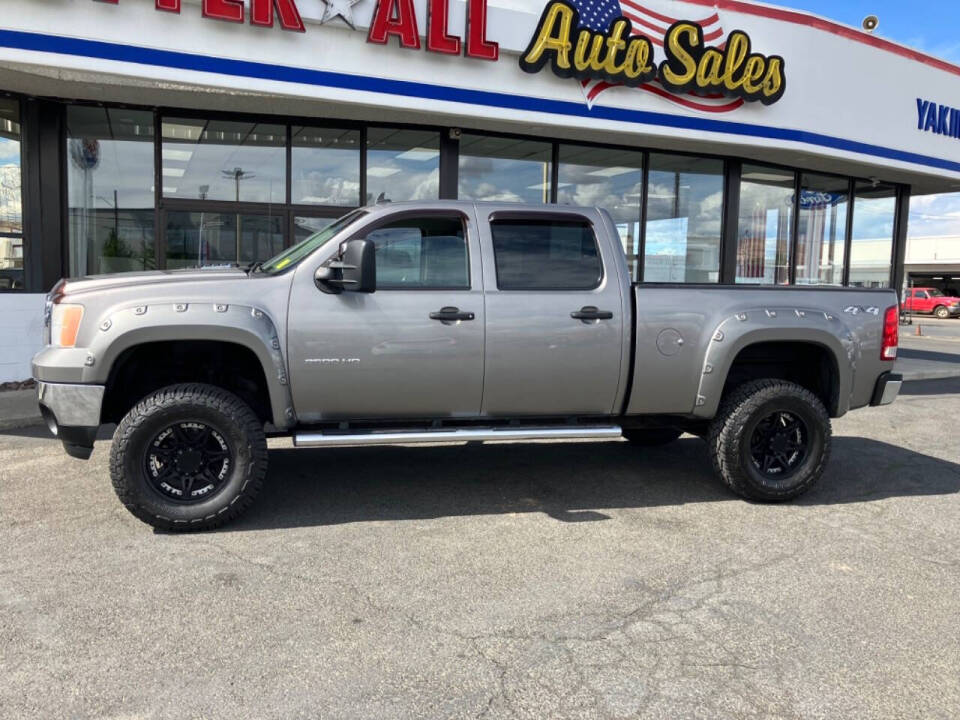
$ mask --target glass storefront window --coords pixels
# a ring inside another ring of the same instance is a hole
[[[439,198],[439,158],[440,136],[438,132],[389,128],[369,128],[367,135],[367,193],[366,204],[386,200],[394,201],[415,200],[434,200]]]
[[[169,269],[237,264],[244,265],[269,259],[284,249],[283,217],[276,216],[207,212],[169,211],[166,220],[166,264]]]
[[[164,198],[173,198],[284,204],[286,200],[286,126],[251,122],[165,117],[162,122],[162,173]]]
[[[795,188],[795,176],[793,172],[762,166],[745,164],[742,168],[740,187],[740,205],[738,222],[736,283],[751,284],[789,284],[789,270],[792,247]]]
[[[671,155],[651,154],[650,163],[643,278],[645,282],[713,283],[719,282],[720,248],[723,208],[723,164],[721,160]]]
[[[24,290],[24,265],[21,154],[19,102],[0,97],[0,290]]]
[[[570,145],[560,145],[559,156],[557,203],[584,206],[600,206],[610,212],[617,227],[626,254],[632,277],[637,278],[643,178],[643,153],[637,152]]]
[[[334,206],[360,206],[360,164],[361,136],[359,130],[294,126],[292,130],[292,203]]]
[[[896,212],[896,189],[891,186],[857,182],[855,190],[849,285],[861,287],[889,287],[894,228]]]
[[[460,141],[458,198],[471,200],[536,203],[547,203],[550,199],[552,144],[511,138],[493,137],[464,133]]]
[[[820,284],[825,285],[842,285],[847,218],[849,210],[849,192],[847,179],[821,175],[803,174],[801,180],[796,283],[800,285]]]
[[[67,108],[67,172],[69,219],[69,272],[71,276],[150,269],[155,268],[154,221],[154,121],[152,112],[114,108],[71,106]]]

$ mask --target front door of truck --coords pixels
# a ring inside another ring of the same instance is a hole
[[[910,307],[911,312],[920,313],[928,313],[932,311],[932,304],[927,292],[923,290],[913,290]]]
[[[472,208],[396,212],[369,221],[350,236],[370,239],[376,246],[377,290],[371,294],[344,292],[338,295],[324,294],[315,287],[312,276],[321,262],[307,260],[298,269],[291,295],[288,330],[291,382],[296,411],[301,423],[350,418],[403,418],[477,416],[480,411],[483,379],[484,311],[479,243]]]
[[[541,415],[607,415],[613,413],[624,359],[624,312],[619,279],[609,249],[601,245],[594,225],[588,216],[565,210],[554,215],[495,214],[484,230],[487,331],[483,412],[493,416]]]

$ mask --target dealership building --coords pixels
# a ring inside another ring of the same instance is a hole
[[[904,287],[910,196],[960,190],[960,67],[871,34],[806,13],[737,0],[63,0],[0,0],[0,382],[25,379],[42,335],[44,296],[60,277],[263,261],[353,208],[373,202],[447,198],[602,206],[614,216],[636,283]]]

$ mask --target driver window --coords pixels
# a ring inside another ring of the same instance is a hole
[[[469,262],[463,218],[456,216],[431,215],[420,217],[407,217],[379,227],[367,234],[367,239],[374,242],[376,253],[377,288],[386,290],[395,289],[469,289]]]

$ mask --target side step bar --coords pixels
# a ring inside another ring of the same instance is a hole
[[[501,441],[587,439],[615,439],[621,437],[622,431],[619,426],[585,426],[581,427],[513,428],[462,428],[445,430],[406,432],[382,432],[372,431],[354,434],[338,432],[307,432],[295,434],[293,439],[295,447],[330,447],[432,443],[452,443],[472,441]]]

